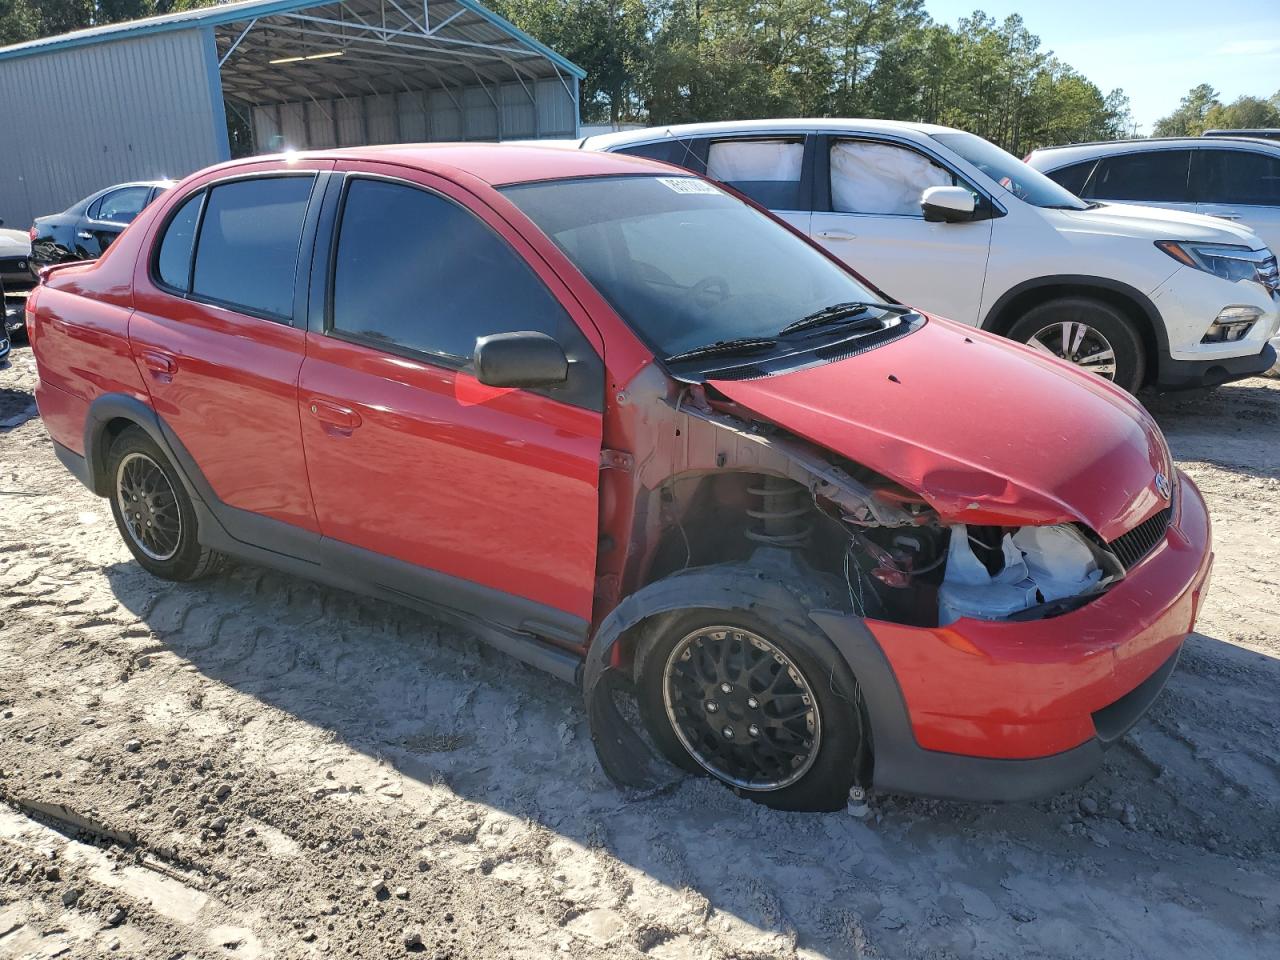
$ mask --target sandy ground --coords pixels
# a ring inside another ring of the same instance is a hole
[[[0,481],[0,957],[395,957],[412,951],[439,958],[803,958],[1280,957],[1280,661],[1280,381],[1252,380],[1206,396],[1152,401],[1182,466],[1202,487],[1214,512],[1218,566],[1202,621],[1167,692],[1087,786],[1045,802],[989,807],[876,796],[869,816],[776,814],[702,780],[691,778],[656,796],[625,795],[598,770],[577,693],[421,616],[252,567],[237,566],[199,585],[169,586],[146,576],[128,557],[103,502],[79,487],[57,462],[29,399],[34,364],[22,346],[1,376]]]

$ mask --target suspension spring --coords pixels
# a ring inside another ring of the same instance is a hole
[[[807,545],[813,527],[808,518],[812,509],[808,488],[794,480],[766,475],[760,485],[748,488],[748,492],[761,498],[759,507],[746,512],[760,523],[745,533],[751,541],[782,548],[799,548]]]

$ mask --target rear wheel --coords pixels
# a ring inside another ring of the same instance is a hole
[[[175,470],[159,447],[140,427],[127,427],[113,442],[108,455],[111,509],[118,529],[138,563],[158,578],[179,581],[194,580],[207,574],[217,565],[220,555],[200,544],[197,537],[197,519],[189,497]]]
[[[1040,351],[1069,361],[1084,371],[1094,373],[1134,394],[1142,385],[1145,368],[1145,353],[1140,333],[1126,315],[1109,304],[1089,298],[1069,297],[1050,301],[1033,308],[1017,320],[1009,330],[1008,337]]]
[[[743,795],[779,809],[828,810],[843,807],[865,756],[864,731],[857,687],[847,665],[827,639],[811,628],[757,606],[751,613],[696,609],[673,617],[640,665],[640,704],[648,727],[663,753],[683,768],[711,775]]]

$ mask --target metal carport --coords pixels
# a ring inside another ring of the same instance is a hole
[[[60,210],[84,195],[115,182],[177,176],[234,155],[376,143],[576,136],[579,122],[578,85],[585,72],[473,0],[244,0],[234,3],[94,28],[0,49],[0,134],[6,146],[0,161],[0,216],[10,225],[25,225],[35,216]]]

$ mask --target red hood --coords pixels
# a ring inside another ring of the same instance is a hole
[[[944,517],[959,522],[1016,526],[1082,521],[1108,541],[1128,531],[1168,503],[1154,486],[1157,472],[1173,479],[1167,448],[1155,424],[1135,400],[1109,384],[1026,347],[947,321],[930,318],[922,328],[889,344],[853,358],[754,381],[711,381],[721,393],[762,417],[877,472],[922,495]]]

